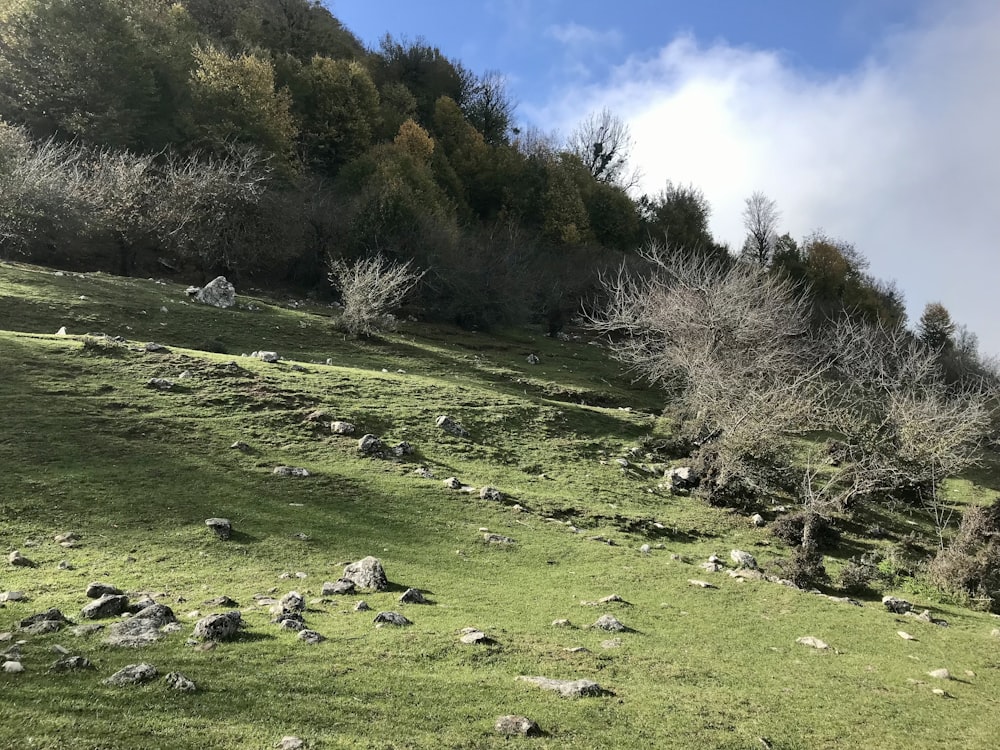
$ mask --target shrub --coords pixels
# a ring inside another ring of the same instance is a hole
[[[776,566],[781,576],[790,580],[798,586],[803,587],[825,582],[829,579],[823,563],[823,555],[813,549],[807,549],[800,546],[795,548],[790,558],[777,562]]]
[[[798,512],[785,515],[778,518],[770,525],[772,534],[790,546],[800,546],[802,542],[807,512]],[[820,515],[814,514],[813,538],[819,547],[828,548],[836,545],[840,538],[840,531],[830,524],[830,520]]]
[[[394,320],[388,315],[417,284],[424,275],[413,270],[411,261],[401,264],[390,261],[380,254],[376,256],[349,264],[342,260],[330,260],[329,280],[341,295],[343,310],[339,323],[350,334],[368,336],[392,327]]]
[[[948,547],[939,551],[928,567],[929,579],[940,588],[950,593],[976,600],[987,608],[995,608],[1000,597],[1000,500],[988,507],[972,506],[964,514],[956,536]]]
[[[880,579],[880,571],[876,566],[873,558],[864,554],[863,556],[850,558],[841,570],[838,577],[838,584],[845,592],[861,595],[869,595],[875,592],[872,583]]]

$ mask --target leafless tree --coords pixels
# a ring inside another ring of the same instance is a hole
[[[339,323],[347,332],[356,335],[371,335],[390,326],[391,320],[386,317],[419,282],[424,274],[413,269],[411,260],[401,264],[392,262],[380,254],[370,258],[348,263],[340,259],[331,259],[329,278],[332,285],[340,292],[343,310]]]
[[[771,260],[778,237],[778,222],[781,216],[775,201],[770,199],[762,191],[755,191],[750,197],[745,200],[745,207],[742,215],[747,235],[744,247],[744,252],[761,266],[767,266]]]
[[[598,113],[593,113],[580,124],[572,134],[567,144],[567,150],[578,157],[597,181],[616,185],[627,190],[637,185],[640,175],[636,170],[629,170],[628,161],[634,144],[627,124],[605,107]]]

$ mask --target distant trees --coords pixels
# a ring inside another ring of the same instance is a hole
[[[653,196],[643,196],[639,204],[645,220],[645,231],[673,252],[678,254],[710,256],[722,261],[728,254],[727,250],[716,243],[709,230],[710,204],[701,190],[692,185],[676,185],[669,181],[665,188]]]
[[[573,131],[567,144],[567,150],[581,161],[595,180],[620,186],[626,189],[633,187],[638,181],[638,173],[628,170],[628,162],[633,144],[629,129],[626,122],[606,108],[599,112],[591,114]]]
[[[780,218],[780,213],[774,200],[768,198],[763,192],[755,191],[750,197],[745,200],[745,207],[742,215],[745,229],[747,234],[744,246],[744,252],[757,263],[762,266],[768,266],[775,251],[778,238],[778,222]]]

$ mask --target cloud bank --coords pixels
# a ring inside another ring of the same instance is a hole
[[[906,295],[912,324],[929,301],[942,301],[955,319],[979,334],[983,351],[1000,355],[1000,140],[1000,92],[995,73],[1000,67],[1000,4],[989,0],[928,1],[917,25],[888,36],[861,67],[835,78],[793,68],[778,52],[735,47],[722,43],[703,45],[691,36],[679,36],[653,56],[628,59],[601,84],[572,87],[536,115],[568,132],[590,112],[606,106],[629,122],[636,145],[632,159],[644,174],[642,190],[655,193],[669,180],[699,186],[713,206],[712,230],[718,240],[741,246],[743,200],[757,189],[776,200],[783,215],[782,228],[798,238],[816,229],[851,242],[871,261],[871,271],[880,278],[896,280]]]

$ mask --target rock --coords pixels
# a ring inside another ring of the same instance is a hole
[[[556,619],[551,624],[552,627],[569,628],[573,628],[571,621],[567,619]]]
[[[164,391],[170,391],[173,387],[173,382],[164,378],[152,378],[147,381],[147,387],[157,390]]]
[[[322,410],[317,409],[306,415],[305,420],[307,422],[319,423],[324,422],[330,422],[331,418],[330,415]]]
[[[619,648],[622,644],[621,639],[615,638],[602,641],[600,645],[605,649],[610,649]]]
[[[104,640],[109,645],[119,647],[139,648],[156,642],[161,639],[162,635],[157,624],[154,620],[131,618],[126,620],[114,623],[110,626],[108,637]]]
[[[709,572],[718,572],[722,570],[724,566],[718,563],[714,562],[707,562],[699,564],[699,567]]]
[[[20,661],[12,660],[8,660],[3,663],[2,667],[4,672],[12,674],[17,673],[21,673],[25,671],[23,666]]]
[[[718,587],[713,584],[705,581],[696,579],[688,579],[689,584],[700,588],[707,589],[714,589]]]
[[[252,356],[261,361],[267,363],[276,363],[280,361],[280,357],[275,351],[256,351]]]
[[[294,736],[285,736],[273,746],[278,750],[302,750],[306,747],[304,742],[301,738]]]
[[[688,490],[697,486],[699,481],[699,477],[696,471],[690,467],[680,467],[671,469],[666,472],[665,477],[670,483],[671,490]]]
[[[991,632],[991,636],[995,638],[1000,638],[1000,629],[992,629]]]
[[[13,550],[8,556],[8,561],[10,565],[17,567],[30,567],[32,568],[37,567],[37,564],[28,558],[24,557],[19,550]]]
[[[9,591],[0,593],[0,603],[12,602],[27,601],[28,597],[22,591]]]
[[[243,441],[236,441],[230,445],[230,450],[237,450],[244,453],[248,452],[252,449],[249,444]]]
[[[335,582],[324,582],[321,591],[322,596],[341,595],[349,595],[355,593],[355,584],[353,580],[342,578]]]
[[[91,582],[87,588],[85,594],[89,599],[98,599],[105,596],[123,595],[123,591],[114,585],[100,582]]]
[[[540,363],[540,360],[538,356],[534,354],[529,354],[525,361],[530,365],[536,365]]]
[[[48,671],[59,672],[82,670],[90,670],[94,668],[93,664],[89,660],[82,656],[66,656],[54,662],[50,667]]]
[[[498,718],[495,723],[494,730],[501,735],[531,737],[542,735],[542,731],[536,723],[527,717],[516,715],[506,715]]]
[[[126,611],[129,603],[128,597],[123,595],[113,595],[109,594],[101,597],[93,601],[81,610],[80,616],[85,619],[103,619],[120,615]]]
[[[235,611],[226,613],[210,615],[198,621],[194,628],[194,636],[205,640],[220,641],[230,640],[235,637],[242,626],[241,612]]]
[[[353,610],[358,612],[365,611],[370,611],[370,607],[366,601],[360,600],[354,606]]]
[[[435,424],[439,428],[453,436],[461,438],[468,438],[470,434],[467,429],[451,417],[446,415],[437,417]]]
[[[458,478],[454,477],[450,477],[442,481],[447,489],[458,490],[462,488],[462,482]]]
[[[428,601],[418,589],[412,588],[408,588],[400,597],[399,601],[402,603],[423,604],[428,604]]]
[[[377,614],[373,621],[377,627],[387,626],[407,626],[413,623],[402,615],[398,613],[390,611],[384,611]]]
[[[929,671],[927,674],[932,677],[937,679],[948,680],[952,679],[950,672],[944,668]]]
[[[171,689],[183,692],[195,692],[197,688],[194,682],[181,673],[177,672],[170,672],[164,679],[165,684]]]
[[[625,625],[612,615],[606,614],[597,619],[590,627],[611,632],[623,632],[629,630]]]
[[[493,533],[484,533],[483,538],[486,544],[504,546],[510,546],[516,544],[516,540],[505,536]]]
[[[914,606],[910,602],[893,596],[885,596],[882,600],[883,604],[889,612],[896,614],[904,614],[910,612]]]
[[[368,556],[360,561],[347,565],[341,578],[351,580],[359,588],[378,592],[387,590],[389,585],[387,577],[381,562],[376,557]]]
[[[796,639],[796,643],[820,650],[826,650],[830,648],[825,642],[817,638],[810,636],[805,636]]]
[[[281,611],[286,613],[293,612],[297,613],[305,610],[305,598],[298,592],[294,591],[290,591],[281,598],[278,605]]]
[[[303,616],[298,613],[281,613],[271,622],[277,624],[280,628],[300,632],[306,629],[306,625]]]
[[[66,326],[61,326],[58,330],[55,335],[58,336],[66,336],[68,335]]]
[[[24,630],[36,624],[43,622],[51,622],[58,623],[58,628],[71,623],[58,609],[52,608],[44,612],[35,614],[23,619],[19,623],[19,628]]]
[[[560,680],[534,676],[518,676],[517,680],[533,684],[543,689],[557,692],[563,697],[573,698],[586,697],[597,697],[615,695],[610,691],[605,689],[595,682],[585,679],[572,681]]]
[[[75,532],[63,532],[65,533],[56,534],[53,538],[54,543],[61,544],[69,542],[78,542],[79,539]]]
[[[762,527],[766,525],[766,522],[763,516],[759,514],[753,514],[749,519],[752,525],[756,527]]]
[[[171,350],[167,347],[161,344],[154,342],[147,342],[144,346],[144,351],[148,353],[158,353],[165,354],[170,353]]]
[[[309,477],[310,473],[307,469],[299,467],[283,466],[278,466],[273,469],[272,473],[275,475],[288,477],[301,478]]]
[[[326,640],[325,637],[316,631],[309,629],[305,629],[300,631],[297,637],[299,640],[311,645],[316,645]]]
[[[365,455],[376,455],[381,453],[384,447],[382,441],[374,435],[370,434],[366,434],[358,441],[358,451]]]
[[[218,276],[202,288],[193,293],[193,297],[201,303],[224,309],[232,307],[235,303],[236,294],[235,287],[223,276]],[[192,294],[189,289],[188,294]]]
[[[469,645],[489,645],[494,643],[494,640],[478,629],[472,628],[464,628],[459,639],[461,643]]]
[[[652,547],[648,544],[643,544],[639,549],[640,553],[644,555],[650,554]]]
[[[490,486],[486,486],[481,489],[479,494],[481,499],[496,502],[502,502],[506,499],[506,495],[496,488]]]
[[[898,636],[905,640],[912,641],[918,640],[912,635],[904,631],[900,631],[896,631]]]
[[[338,435],[353,435],[356,430],[356,426],[352,423],[336,420],[331,423],[330,428],[332,433]]]
[[[425,466],[419,466],[413,473],[424,479],[430,479],[434,478],[434,474],[432,470]]]
[[[85,637],[101,631],[106,627],[102,624],[95,624],[90,624],[80,625],[73,628],[70,631],[74,637]]]
[[[231,597],[223,595],[203,602],[205,606],[229,608],[235,608],[239,606],[238,602],[232,599]]]
[[[730,557],[737,566],[739,568],[743,568],[753,570],[759,570],[758,565],[753,555],[744,551],[733,549],[730,553]]]
[[[155,623],[158,628],[178,621],[172,609],[166,605],[153,603],[144,607],[133,615],[132,620],[147,620]]]
[[[129,665],[123,668],[108,678],[103,681],[106,684],[120,687],[140,684],[155,679],[158,675],[157,669],[152,665],[145,663],[138,663],[140,664]]]
[[[396,457],[400,457],[409,456],[414,454],[414,449],[411,444],[405,441],[403,441],[389,448],[392,455]]]

